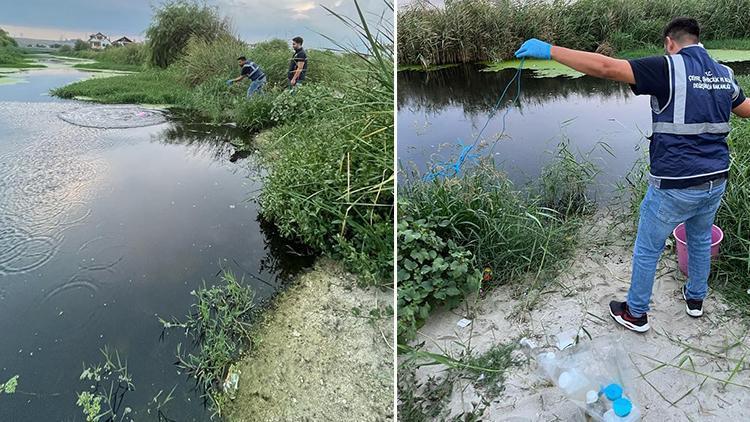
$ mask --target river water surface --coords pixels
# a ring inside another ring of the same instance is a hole
[[[236,161],[229,140],[241,133],[171,120],[154,126],[126,129],[102,129],[77,126],[61,120],[57,115],[81,110],[95,114],[97,105],[54,99],[47,90],[91,75],[62,66],[12,75],[24,82],[0,85],[0,334],[0,382],[19,374],[18,393],[0,397],[0,421],[64,421],[85,420],[76,406],[76,392],[85,391],[91,383],[78,381],[84,365],[102,363],[101,348],[116,350],[127,363],[136,389],[125,398],[136,420],[156,420],[145,413],[153,396],[176,387],[173,400],[166,408],[166,416],[177,421],[206,420],[210,416],[192,382],[174,366],[177,343],[189,348],[190,342],[179,330],[164,334],[158,319],[184,318],[195,298],[189,293],[206,283],[216,283],[220,269],[230,269],[252,286],[258,299],[268,297],[311,260],[299,246],[287,243],[274,234],[272,226],[259,221],[257,204],[249,199],[259,194],[261,172],[253,155]]]
[[[580,157],[587,156],[601,171],[598,178],[598,192],[601,198],[610,197],[639,158],[645,156],[649,141],[642,136],[650,134],[651,119],[648,96],[635,96],[627,85],[588,77],[572,78],[565,77],[539,78],[525,69],[521,77],[520,105],[508,109],[516,92],[516,84],[511,86],[505,100],[485,131],[476,153],[493,156],[497,165],[519,186],[539,178],[543,167],[550,162],[559,142],[567,142],[570,150]],[[497,72],[483,72],[480,65],[466,65],[429,72],[403,71],[398,73],[398,153],[402,174],[423,174],[435,163],[455,161],[462,147],[472,143],[489,116],[503,90],[515,74],[515,70],[508,69]],[[729,63],[737,74],[749,74],[748,62]],[[507,112],[505,130],[502,136],[502,115]]]

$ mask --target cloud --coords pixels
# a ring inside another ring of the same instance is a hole
[[[288,8],[293,11],[301,14],[302,13],[307,12],[312,10],[316,7],[315,2],[309,1],[305,1],[307,2],[300,2],[300,3],[289,6]]]

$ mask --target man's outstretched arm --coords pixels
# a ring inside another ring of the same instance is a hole
[[[631,65],[627,60],[617,59],[600,54],[575,50],[557,46],[551,46],[551,58],[556,61],[580,72],[594,77],[612,80],[631,84],[635,84],[635,79]]]
[[[631,84],[635,84],[635,78],[630,63],[626,60],[612,58],[596,53],[580,51],[552,45],[537,39],[530,39],[525,42],[515,54],[519,58],[529,58],[552,59],[582,73],[592,76]]]

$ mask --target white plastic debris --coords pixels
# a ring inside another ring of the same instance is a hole
[[[532,350],[537,348],[537,345],[534,340],[523,337],[519,342],[520,345],[529,349]]]
[[[223,391],[229,395],[230,399],[234,400],[238,387],[241,371],[234,366],[236,365],[231,365],[228,371],[227,376],[223,384]]]
[[[461,328],[465,328],[471,324],[472,322],[472,320],[465,318],[463,318],[457,322],[457,325]]]
[[[577,336],[581,335],[581,330],[577,329],[571,329],[559,333],[554,336],[557,338],[557,347],[559,350],[563,350],[574,345],[575,345],[576,339]]]

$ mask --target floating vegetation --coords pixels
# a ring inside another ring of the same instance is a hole
[[[416,65],[398,65],[398,71],[425,71],[423,72],[435,71],[459,66],[459,64],[428,65],[427,66],[414,64]]]
[[[709,49],[708,52],[713,59],[720,62],[729,63],[735,62],[750,61],[750,50],[740,50],[718,49]]]
[[[77,400],[76,405],[80,407],[87,422],[112,421],[121,421],[133,411],[130,407],[124,406],[126,393],[136,390],[132,377],[128,371],[127,363],[122,361],[118,352],[111,353],[106,346],[101,352],[104,358],[104,364],[97,364],[93,366],[85,366],[80,376],[80,380],[93,382],[89,390],[77,393]]]
[[[19,375],[15,375],[2,384],[0,384],[0,393],[10,394],[14,394],[16,391],[16,387],[17,389]]]
[[[584,74],[562,64],[552,60],[525,59],[523,68],[534,71],[535,76],[545,78],[552,78],[562,76],[572,78],[576,78],[584,76]],[[491,72],[495,72],[507,69],[517,69],[520,64],[520,60],[509,60],[498,62],[486,62],[487,66],[481,71]]]

